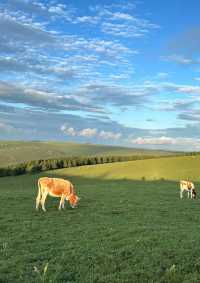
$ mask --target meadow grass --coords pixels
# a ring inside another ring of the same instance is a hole
[[[0,279],[0,283],[37,282],[73,282],[88,283],[99,282],[103,283],[162,282],[200,282],[200,239],[199,235],[200,223],[200,200],[179,199],[179,187],[177,182],[164,181],[105,180],[96,178],[78,177],[73,177],[68,174],[68,179],[72,181],[81,200],[78,209],[71,209],[68,205],[65,211],[58,211],[58,199],[48,197],[46,206],[47,212],[35,212],[35,198],[37,194],[37,180],[40,175],[27,175],[15,177],[8,177],[0,178]],[[44,175],[66,177],[66,172],[56,170]]]

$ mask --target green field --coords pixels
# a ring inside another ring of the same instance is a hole
[[[186,179],[188,178],[194,181],[200,181],[200,155],[195,156],[187,156],[169,157],[153,159],[144,160],[140,160],[116,163],[103,164],[96,166],[87,166],[65,169],[60,170],[59,174],[63,175],[67,175],[81,177],[94,178],[114,180],[120,179],[139,180],[173,180],[177,181],[181,179]]]
[[[37,180],[40,175],[28,175],[0,178],[0,254],[0,283],[63,282],[98,283],[167,282],[200,282],[200,239],[199,235],[200,221],[200,200],[179,199],[179,184],[175,181],[141,181],[125,179],[124,173],[130,172],[132,179],[137,168],[132,165],[137,163],[130,162],[118,164],[112,164],[112,171],[109,164],[80,169],[76,168],[46,172],[42,175],[64,177],[72,181],[81,200],[78,209],[71,209],[68,205],[65,211],[58,211],[58,199],[47,198],[46,213],[35,211],[35,198],[37,194]],[[149,174],[147,167],[143,167],[142,175]],[[185,160],[189,170],[191,164]],[[173,160],[169,158],[162,161]],[[106,169],[102,174],[102,168]],[[136,175],[138,179],[142,176]],[[105,172],[109,174],[104,176]]]
[[[13,164],[42,159],[58,158],[65,157],[78,156],[111,155],[117,156],[126,155],[163,155],[174,154],[175,152],[160,151],[146,150],[141,150],[137,149],[111,146],[100,145],[84,144],[73,143],[61,142],[41,142],[37,141],[33,142],[13,141],[0,141],[0,167],[4,167]]]

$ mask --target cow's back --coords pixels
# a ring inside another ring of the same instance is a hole
[[[73,194],[74,192],[73,185],[67,180],[59,178],[53,178],[43,177],[39,179],[39,184],[40,182],[41,187],[47,189],[47,190],[51,195],[51,193],[56,196],[59,196],[63,194],[68,195]]]
[[[68,193],[73,193],[71,192],[73,187],[70,181],[64,179],[56,178],[52,178],[53,181],[52,185],[54,189],[58,189]]]

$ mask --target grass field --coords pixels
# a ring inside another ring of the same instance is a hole
[[[103,164],[96,166],[87,166],[65,169],[60,170],[59,174],[66,175],[81,177],[94,178],[114,180],[120,179],[141,180],[143,179],[148,180],[162,180],[160,179],[180,181],[178,180],[188,178],[194,181],[200,181],[200,155],[195,156],[183,156],[152,159],[144,160],[140,160],[116,163]]]
[[[163,155],[172,154],[172,152],[163,151],[143,150],[113,146],[98,145],[86,144],[70,143],[64,142],[37,142],[9,141],[0,141],[0,167],[4,167],[8,165],[34,160],[54,158],[59,158],[64,157],[75,156],[110,155],[115,155],[113,156],[122,155]]]
[[[200,282],[200,239],[199,235],[200,221],[200,200],[179,199],[178,183],[169,181],[104,180],[97,177],[92,179],[85,176],[71,176],[70,170],[51,171],[44,175],[67,177],[75,184],[78,195],[82,198],[79,207],[73,210],[67,206],[65,211],[57,211],[58,199],[47,198],[46,213],[35,211],[35,199],[37,192],[37,180],[40,175],[27,175],[15,177],[8,177],[0,178],[0,264],[0,283],[37,282],[70,282],[91,283],[95,282],[108,283],[159,282]],[[78,169],[74,168],[74,172]]]

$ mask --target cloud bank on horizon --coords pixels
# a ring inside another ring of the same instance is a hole
[[[145,0],[141,2],[124,0],[120,1],[91,1],[37,0],[2,0],[0,4],[0,139],[47,140],[69,140],[139,147],[178,150],[200,150],[200,56],[199,52],[200,42],[200,22],[198,12],[200,8],[200,3],[176,0],[163,2]]]

